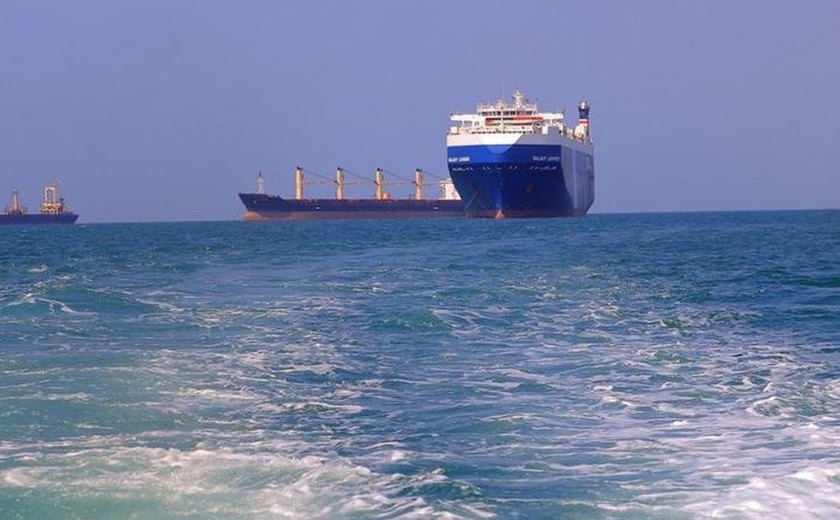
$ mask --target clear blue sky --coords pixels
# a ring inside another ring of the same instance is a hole
[[[86,222],[233,219],[242,211],[236,192],[253,189],[257,169],[263,169],[270,192],[292,195],[292,172],[296,164],[331,176],[338,165],[370,177],[377,166],[408,175],[417,167],[445,174],[445,136],[450,111],[472,111],[477,101],[492,101],[519,86],[546,110],[573,107],[582,97],[590,100],[596,145],[596,200],[592,212],[806,208],[840,208],[840,0],[775,1],[769,0],[537,2],[485,1],[214,1],[210,0],[78,1],[3,1],[0,5],[0,195],[5,206],[11,188],[20,188],[30,209],[38,205],[43,184],[58,178],[69,201]]]

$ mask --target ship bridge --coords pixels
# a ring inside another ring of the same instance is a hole
[[[490,104],[480,103],[477,106],[477,113],[479,116],[492,117],[503,117],[532,116],[538,114],[538,109],[536,103],[531,103],[518,88],[514,91],[512,104],[508,104],[502,99]]]
[[[493,103],[478,103],[475,114],[450,114],[451,122],[458,124],[450,127],[448,135],[477,134],[541,134],[558,133],[570,139],[586,142],[590,138],[588,130],[588,120],[586,129],[580,128],[580,122],[575,126],[567,125],[565,121],[565,112],[561,110],[557,112],[539,112],[537,104],[529,100],[520,90],[516,89],[513,94],[511,103],[502,98]]]

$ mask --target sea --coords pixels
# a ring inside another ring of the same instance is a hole
[[[1,228],[0,237],[0,519],[835,519],[840,518],[840,210],[703,213],[595,214],[582,218],[518,220],[465,219],[107,224]]]

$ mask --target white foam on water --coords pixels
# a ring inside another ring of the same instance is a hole
[[[82,392],[69,393],[65,394],[61,393],[50,393],[46,394],[40,391],[33,394],[31,397],[35,399],[47,401],[58,401],[81,402],[87,402],[93,400],[93,395]]]
[[[484,421],[491,422],[507,422],[511,423],[518,422],[527,422],[533,420],[535,417],[535,415],[530,413],[512,413],[514,414],[492,415],[488,416],[484,418]]]
[[[331,396],[338,399],[353,399],[358,398],[362,396],[362,392],[355,390],[343,388],[344,389],[338,389],[332,392],[330,395]]]
[[[765,520],[769,518],[835,520],[840,512],[840,482],[837,478],[840,473],[839,469],[812,464],[803,467],[791,473],[782,473],[753,476],[746,484],[729,487],[724,493],[686,505],[684,509],[700,515],[704,518],[731,518]]]
[[[30,488],[37,487],[38,483],[43,479],[43,475],[50,472],[53,468],[44,467],[40,468],[26,467],[18,467],[0,471],[0,480],[5,486]],[[31,461],[31,457],[18,459],[26,462]]]
[[[234,401],[254,401],[261,398],[257,394],[244,390],[225,390],[213,388],[188,388],[176,394],[180,397],[189,399],[194,398],[202,400],[213,401],[227,403]]]
[[[840,380],[829,381],[825,386],[825,391],[826,395],[835,400],[840,400]]]
[[[13,307],[26,305],[45,304],[51,313],[60,312],[70,315],[87,316],[96,316],[96,313],[90,312],[78,311],[70,307],[67,303],[54,299],[42,296],[29,292],[19,297],[17,300],[6,303],[6,307]]]
[[[461,504],[460,507],[466,511],[472,516],[479,518],[494,518],[497,516],[495,513],[483,510],[477,507],[472,506],[467,504]],[[449,518],[454,518],[453,516]]]
[[[797,413],[797,409],[793,406],[787,404],[777,396],[774,395],[766,398],[760,399],[755,401],[747,407],[747,411],[751,414],[759,416],[770,416],[791,417]]]
[[[169,302],[153,300],[145,298],[138,298],[137,301],[142,304],[157,308],[164,312],[165,314],[176,315],[182,315],[188,312],[185,307],[181,307]],[[125,294],[130,296],[130,292]]]
[[[269,403],[262,403],[255,406],[256,409],[265,412],[283,412],[291,410],[299,411],[308,410],[337,410],[353,414],[363,413],[364,409],[361,405],[350,405],[336,404],[319,401],[297,401],[299,402]]]
[[[409,477],[397,474],[383,475],[338,457],[296,456],[265,450],[240,451],[229,448],[198,448],[190,450],[124,445],[132,436],[120,437],[95,437],[82,442],[71,451],[57,452],[60,443],[41,443],[34,452],[28,452],[27,466],[0,471],[0,487],[42,489],[61,496],[107,497],[111,500],[139,500],[159,504],[172,515],[191,511],[215,511],[227,518],[328,518],[378,516],[414,518],[457,518],[409,492],[421,486],[448,480],[440,470]],[[5,450],[23,450],[25,445],[5,443]],[[404,459],[403,452],[393,450],[390,457],[397,462]]]
[[[463,338],[480,337],[483,328],[479,322],[485,317],[481,312],[464,309],[457,310],[445,309],[432,309],[431,312],[436,318],[451,329],[451,334],[457,337]]]
[[[596,394],[600,394],[599,404],[609,405],[618,404],[626,408],[632,409],[637,407],[638,403],[631,400],[624,395],[613,390],[613,385],[594,385],[593,390]]]
[[[407,459],[407,455],[403,452],[399,450],[393,450],[391,453],[389,458],[390,462],[394,462],[406,460]]]
[[[191,314],[192,322],[203,328],[213,329],[221,325],[238,323],[249,318],[251,314],[248,310],[237,308],[224,308],[195,312]]]

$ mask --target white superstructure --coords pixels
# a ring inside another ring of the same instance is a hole
[[[512,103],[501,99],[493,103],[479,103],[474,114],[450,114],[450,120],[457,125],[451,126],[447,134],[447,146],[459,146],[521,144],[562,144],[572,148],[591,152],[592,142],[588,119],[580,118],[575,125],[566,124],[565,111],[551,112],[539,112],[537,104],[528,100],[518,88],[514,93]],[[588,111],[588,106],[584,100],[579,107]]]

